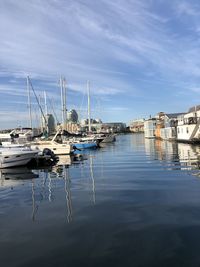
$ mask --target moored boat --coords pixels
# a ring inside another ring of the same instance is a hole
[[[43,149],[47,148],[54,152],[55,155],[68,155],[72,153],[74,151],[73,146],[72,144],[61,144],[54,141],[49,141],[43,140],[45,141],[40,141],[31,143],[31,148],[36,149],[45,150]]]
[[[39,150],[22,147],[23,148],[19,147],[20,148],[1,148],[0,151],[0,168],[7,168],[12,167],[23,166],[29,163],[32,159],[36,157],[36,156],[39,152]]]
[[[97,146],[96,142],[88,142],[84,141],[80,141],[78,142],[73,142],[73,146],[77,149],[83,150],[86,149],[97,148]]]

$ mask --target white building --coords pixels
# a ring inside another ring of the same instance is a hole
[[[193,142],[200,141],[200,106],[196,106],[189,109],[188,113],[178,116],[177,136],[177,140],[180,141]]]
[[[78,121],[78,114],[75,109],[71,109],[73,110],[67,111],[67,121],[70,122],[77,123]]]
[[[157,122],[156,118],[151,118],[149,119],[144,121],[144,128],[145,138],[155,138],[156,120]]]
[[[165,114],[163,118],[164,124],[164,128],[160,129],[161,133],[161,139],[166,140],[176,140],[177,138],[177,131],[178,117],[183,115],[186,113],[172,113],[170,114]]]
[[[137,120],[133,120],[130,124],[130,131],[134,133],[143,132],[144,132],[144,119],[135,119]]]

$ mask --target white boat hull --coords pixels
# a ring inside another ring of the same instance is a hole
[[[39,143],[32,144],[31,147],[32,149],[36,149],[43,150],[46,148],[47,148],[54,152],[55,155],[68,155],[72,153],[73,152],[73,148],[72,145],[68,144],[63,144],[51,142],[37,142]]]
[[[29,163],[38,153],[37,151],[19,151],[15,151],[11,153],[7,152],[8,153],[2,153],[0,156],[0,168],[7,168],[14,167],[23,166]]]

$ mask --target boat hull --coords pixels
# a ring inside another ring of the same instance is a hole
[[[84,150],[85,149],[90,149],[97,148],[97,146],[96,142],[87,143],[83,143],[79,142],[81,143],[74,143],[73,146],[74,146],[78,149]]]
[[[116,141],[116,139],[115,135],[108,135],[110,136],[106,136],[102,141],[102,143],[111,143]]]
[[[51,143],[46,142],[44,143],[38,143],[31,145],[31,148],[37,149],[36,148],[43,151],[46,147],[47,148],[54,152],[55,155],[68,155],[72,153],[73,152],[73,148],[72,145],[68,144],[61,144],[55,143],[57,144]]]
[[[26,165],[35,157],[38,152],[31,151],[27,151],[23,153],[22,152],[18,153],[6,154],[2,154],[0,157],[0,168],[6,168],[22,166]]]

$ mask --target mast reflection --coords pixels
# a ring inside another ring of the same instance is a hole
[[[91,156],[89,157],[90,167],[90,174],[92,182],[92,188],[93,202],[95,205],[96,201],[96,197],[95,186],[95,182],[93,168],[93,157]]]
[[[63,175],[65,183],[66,200],[67,208],[67,221],[70,222],[72,221],[72,211],[73,211],[72,207],[71,192],[70,187],[70,183],[69,168],[68,168],[65,166],[63,166]]]

